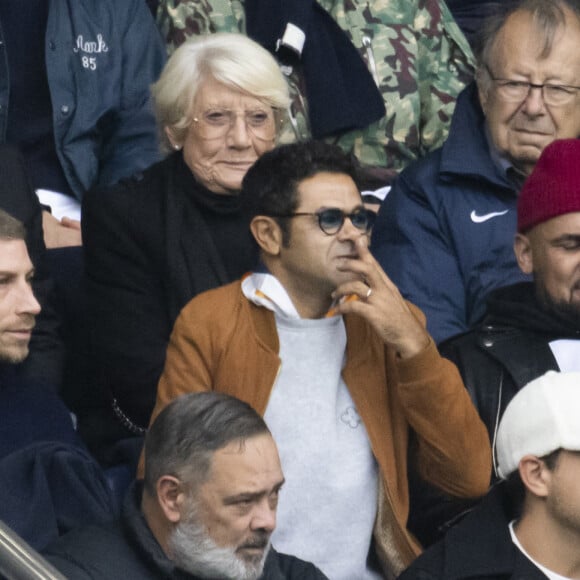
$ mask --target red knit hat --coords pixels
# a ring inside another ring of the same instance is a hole
[[[567,139],[553,142],[544,149],[533,171],[527,179],[524,184],[519,197],[517,209],[518,219],[518,232],[524,232],[541,223],[563,214],[574,212],[580,212],[580,139]]]

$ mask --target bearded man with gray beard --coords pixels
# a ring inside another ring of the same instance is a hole
[[[318,580],[326,578],[315,566],[293,557],[277,553],[270,545],[270,537],[275,528],[278,498],[284,479],[275,442],[262,418],[247,404],[227,395],[210,392],[186,395],[174,400],[158,417],[148,432],[145,443],[145,476],[143,482],[135,482],[126,496],[120,521],[107,526],[93,526],[64,536],[44,553],[46,558],[69,579],[116,580],[141,579]]]

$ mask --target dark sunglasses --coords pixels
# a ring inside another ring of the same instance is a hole
[[[282,218],[291,218],[305,216],[313,216],[317,218],[320,229],[327,235],[333,235],[339,232],[347,217],[355,228],[365,233],[369,233],[374,225],[376,218],[376,213],[363,207],[359,207],[349,214],[337,208],[329,208],[320,210],[316,212],[298,212],[290,214],[271,216]]]

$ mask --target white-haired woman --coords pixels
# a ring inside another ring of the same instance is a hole
[[[231,281],[254,267],[257,254],[238,206],[237,194],[246,171],[260,155],[274,147],[289,100],[287,85],[274,58],[265,50],[243,35],[220,33],[188,41],[173,54],[152,91],[164,146],[171,153],[165,160],[110,189],[86,195],[83,210],[83,238],[85,242],[85,286],[89,319],[90,351],[96,393],[102,394],[101,411],[96,413],[94,396],[80,418],[81,432],[103,461],[109,460],[101,453],[112,443],[147,426],[155,400],[157,382],[163,368],[166,347],[175,318],[183,306],[198,293]]]

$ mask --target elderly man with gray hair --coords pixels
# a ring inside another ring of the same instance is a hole
[[[503,481],[494,487],[476,510],[449,532],[445,538],[422,555],[400,576],[398,580],[498,580],[508,579],[545,580],[571,580],[580,578],[580,495],[578,491],[578,480],[580,476],[580,423],[577,418],[580,405],[580,372],[560,373],[549,371],[518,392],[507,407],[499,427],[496,445],[498,471]]]
[[[145,482],[135,483],[126,498],[121,521],[108,526],[92,527],[67,535],[46,552],[47,558],[69,578],[82,579],[214,579],[247,580],[270,579],[322,580],[326,577],[313,565],[275,551],[270,545],[270,536],[275,528],[278,497],[284,480],[276,445],[263,419],[246,403],[224,394],[202,393],[186,395],[173,401],[158,417],[147,434],[145,445]]]

